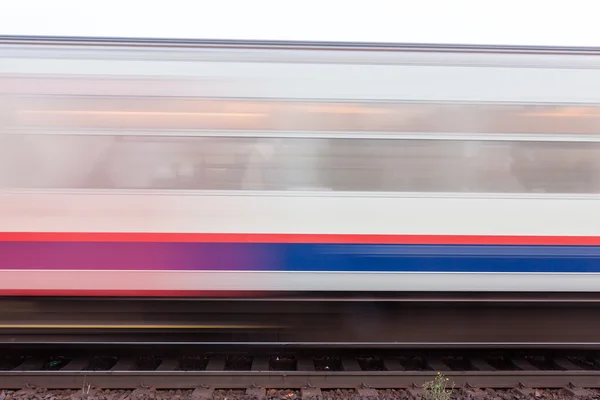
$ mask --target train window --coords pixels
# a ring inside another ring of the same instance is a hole
[[[385,102],[326,102],[150,97],[106,96],[21,96],[15,98],[11,112],[15,114],[11,119],[17,128],[53,129],[132,130],[144,129],[159,130],[227,131],[234,130],[268,132],[291,131],[358,132],[501,133],[600,134],[600,106],[584,106],[572,107],[553,105],[473,104]]]
[[[600,143],[499,141],[344,139],[271,138],[73,135],[0,135],[3,153],[0,178],[2,187],[24,188],[172,189],[183,190],[263,190],[289,191],[308,190],[333,191],[397,192],[550,193],[600,193]]]

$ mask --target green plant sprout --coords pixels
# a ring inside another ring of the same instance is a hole
[[[427,400],[449,400],[454,390],[454,382],[449,390],[446,386],[449,380],[449,379],[439,372],[438,373],[434,380],[430,381],[424,383],[423,387],[425,391],[424,398]]]

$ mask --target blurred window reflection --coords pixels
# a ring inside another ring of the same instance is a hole
[[[504,133],[588,134],[600,134],[600,106],[581,106],[577,107],[554,105],[476,104],[384,102],[329,102],[148,97],[103,96],[16,96],[11,101],[10,114],[4,118],[17,128],[124,130],[132,129],[171,130],[214,130],[355,132]]]
[[[547,134],[600,134],[600,106],[574,105],[424,103],[388,102],[214,99],[174,97],[121,96],[13,95],[0,96],[0,188],[59,188],[225,190],[309,190],[387,192],[599,193],[600,143],[547,141]],[[363,138],[375,132],[449,133],[446,140]],[[540,134],[540,141],[499,141],[502,133]],[[489,133],[489,141],[452,139],[452,134]],[[312,138],[290,138],[290,131],[311,132]],[[319,138],[319,132],[335,132],[343,138]],[[226,131],[247,131],[247,137],[236,137]],[[104,134],[94,135],[89,131],[100,131]]]
[[[600,193],[600,143],[554,142],[375,139],[358,139],[272,138],[73,135],[0,135],[0,183],[2,187],[23,188],[177,189],[184,190],[314,190],[384,192],[593,193]]]

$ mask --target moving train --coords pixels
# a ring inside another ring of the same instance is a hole
[[[0,296],[257,296],[275,293],[456,292],[600,292],[600,50],[588,49],[366,44],[4,37],[0,39]]]

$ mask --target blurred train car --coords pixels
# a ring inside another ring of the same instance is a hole
[[[97,296],[237,296],[294,292],[599,292],[600,286],[600,52],[577,49],[544,49],[284,43],[86,40],[82,39],[3,38],[0,42],[0,295]]]

